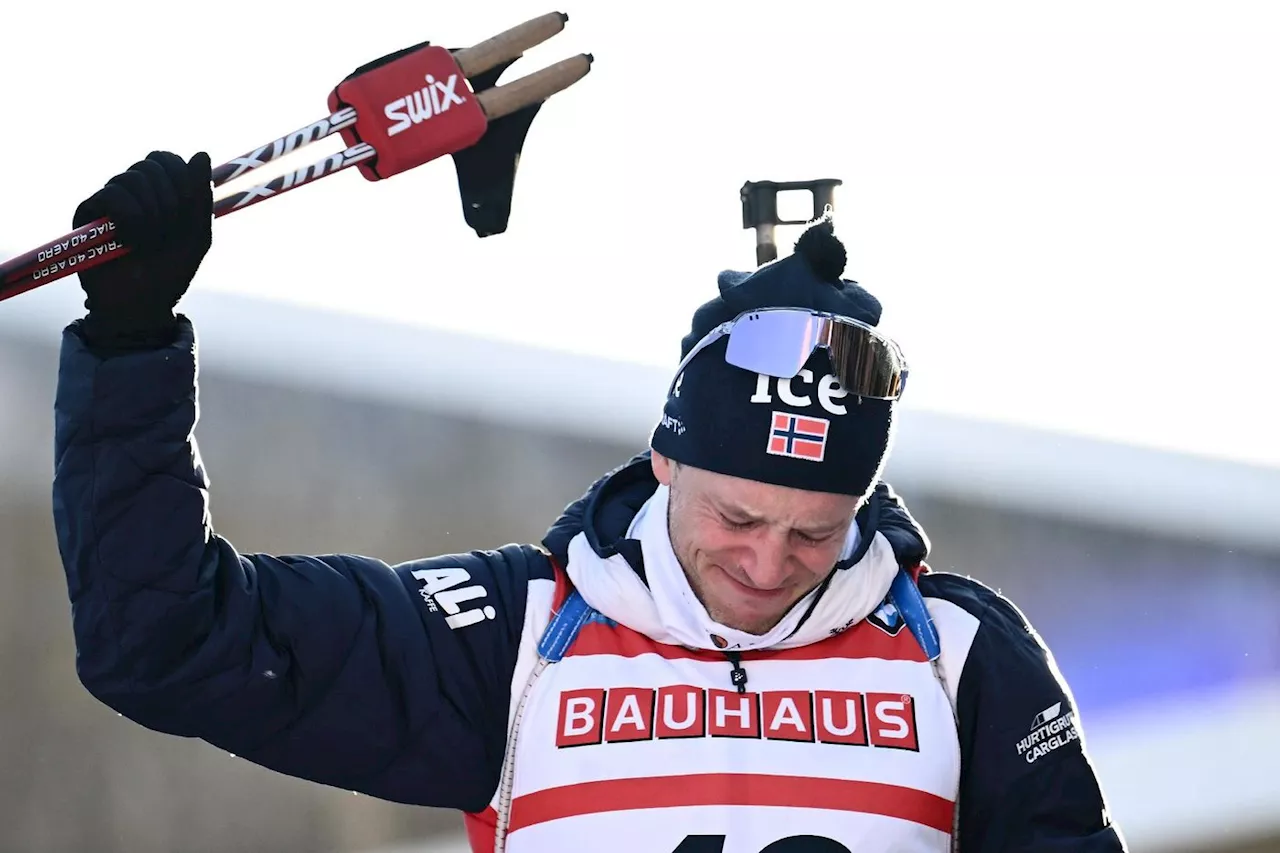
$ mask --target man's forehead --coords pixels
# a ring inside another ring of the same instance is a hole
[[[783,522],[800,527],[829,525],[847,520],[857,503],[856,498],[844,495],[802,490],[709,472],[700,472],[708,487],[706,491],[709,497],[723,508],[733,509],[745,515],[774,522]]]

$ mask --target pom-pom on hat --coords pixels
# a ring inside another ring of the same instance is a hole
[[[694,312],[690,332],[682,339],[681,358],[716,326],[750,310],[769,307],[802,307],[848,317],[874,326],[879,323],[882,310],[880,302],[855,281],[842,278],[847,258],[845,246],[835,235],[832,219],[828,215],[808,228],[796,242],[793,254],[768,264],[751,273],[732,270],[724,270],[716,277],[720,296],[705,303]]]

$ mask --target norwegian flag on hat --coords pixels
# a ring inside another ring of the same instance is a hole
[[[830,422],[826,419],[796,415],[784,412],[773,411],[772,422],[766,450],[770,454],[817,462],[823,462]]]

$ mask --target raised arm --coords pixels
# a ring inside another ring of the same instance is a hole
[[[72,609],[79,678],[95,697],[140,724],[165,733],[199,738],[275,771],[400,802],[473,810],[483,809],[496,787],[505,743],[508,702],[529,585],[551,575],[543,554],[526,546],[447,556],[396,566],[354,555],[284,556],[241,554],[213,529],[207,505],[208,483],[194,435],[197,417],[197,351],[192,323],[171,312],[207,248],[208,161],[155,153],[81,207],[76,220],[109,214],[137,251],[80,278],[89,294],[89,317],[64,331],[56,400],[54,514]]]

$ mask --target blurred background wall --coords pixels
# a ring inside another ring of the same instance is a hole
[[[932,537],[934,569],[970,574],[1012,596],[1044,635],[1076,693],[1088,741],[1113,808],[1135,851],[1280,851],[1280,525],[1262,523],[1280,507],[1280,473],[942,417],[908,409],[888,476]],[[243,551],[365,553],[391,561],[539,538],[548,523],[595,478],[643,446],[667,376],[655,371],[233,297],[193,294],[189,305],[202,345],[202,417],[197,434],[211,475],[213,523]],[[0,851],[352,853],[459,849],[459,819],[452,814],[385,803],[269,773],[201,743],[146,732],[90,698],[76,680],[66,593],[50,520],[52,408],[60,327],[78,313],[74,282],[54,294],[6,303],[0,326]]]

